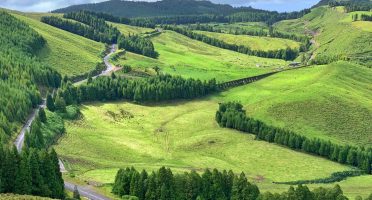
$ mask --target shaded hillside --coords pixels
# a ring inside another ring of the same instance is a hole
[[[180,0],[166,0],[154,2],[136,2],[130,1],[113,0],[104,2],[88,4],[76,5],[65,8],[59,9],[52,12],[62,13],[71,12],[81,10],[88,10],[97,12],[101,12],[110,13],[116,16],[129,17],[141,17],[160,16],[183,15],[215,14],[229,14],[236,11],[232,6],[226,5],[214,4],[208,1]]]

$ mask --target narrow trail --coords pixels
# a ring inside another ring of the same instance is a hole
[[[24,141],[26,132],[29,131],[32,124],[36,117],[36,116],[39,112],[40,108],[45,108],[46,106],[46,99],[43,99],[41,104],[31,112],[24,126],[23,126],[14,143],[19,153],[22,149],[24,145]],[[108,200],[112,199],[102,195],[87,187],[83,186],[76,185],[76,184],[65,181],[64,183],[65,187],[65,189],[73,192],[76,186],[81,196],[93,200]],[[116,44],[112,44],[110,48],[110,53],[105,56],[103,60],[106,67],[106,70],[102,71],[99,75],[91,78],[98,78],[96,77],[107,75],[114,70],[115,70],[115,66],[110,63],[109,60],[111,56],[116,50]],[[60,159],[59,161],[59,165],[61,173],[66,173],[68,172],[65,167],[62,161]],[[85,78],[84,80],[77,82],[73,83],[76,84],[80,84],[87,80]],[[53,90],[53,95],[55,91],[56,90]]]

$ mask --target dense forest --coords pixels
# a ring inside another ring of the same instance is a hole
[[[87,10],[95,12],[102,12],[111,14],[119,17],[138,18],[145,18],[156,24],[183,24],[217,22],[253,22],[260,21],[272,24],[281,20],[298,18],[311,11],[309,10],[305,10],[297,12],[285,13],[280,13],[272,11],[266,11],[249,7],[243,7],[235,8],[229,5],[215,4],[209,1],[183,0],[167,0],[152,2],[136,2],[112,0],[110,1],[93,4],[87,4],[72,6],[54,11],[52,12],[63,13],[75,12],[81,10]]]
[[[253,50],[246,46],[233,44],[230,44],[218,39],[209,37],[205,35],[193,32],[193,31],[185,28],[181,28],[176,26],[164,25],[162,25],[161,28],[168,30],[174,31],[181,34],[193,39],[221,48],[230,50],[249,55],[268,58],[273,58],[287,60],[293,60],[299,55],[299,51],[296,49],[289,49],[291,48],[283,49],[266,51],[258,50]]]
[[[118,46],[120,49],[124,49],[128,51],[146,56],[153,58],[157,58],[159,56],[157,52],[155,50],[154,46],[152,42],[149,38],[142,37],[137,35],[131,35],[127,36],[121,35],[118,40]]]
[[[372,8],[372,2],[369,0],[351,0],[349,1],[331,1],[327,4],[331,7],[342,6],[344,6],[346,10],[346,12],[363,11],[370,11]]]
[[[63,84],[61,89],[57,93],[57,97],[53,101],[59,105],[67,105],[90,101],[103,101],[125,99],[137,102],[154,101],[161,101],[179,99],[190,99],[207,95],[218,90],[218,87],[215,80],[201,82],[200,80],[188,79],[184,79],[180,77],[175,77],[168,75],[161,75],[144,79],[128,79],[120,77],[116,77],[114,73],[111,77],[100,77],[93,80],[89,79],[87,84],[82,85],[75,87],[68,82]]]
[[[56,152],[53,150],[49,152],[45,150],[28,149],[24,149],[20,155],[14,146],[12,149],[6,148],[1,145],[0,148],[0,193],[30,194],[38,196],[48,197],[62,199],[65,197],[64,188],[64,183],[61,172],[60,173],[58,158]]]
[[[312,191],[306,186],[299,185],[298,188],[290,187],[288,191],[281,194],[276,193],[274,194],[267,192],[262,194],[257,186],[249,182],[247,178],[243,172],[239,175],[234,174],[231,170],[227,172],[226,170],[221,172],[216,169],[212,170],[207,169],[201,174],[194,171],[177,174],[173,174],[171,170],[163,167],[157,171],[149,173],[144,170],[140,172],[133,168],[120,169],[117,173],[112,191],[115,194],[121,197],[142,200],[176,200],[197,200],[201,199],[206,200],[271,200],[336,200],[347,200],[348,198],[344,196],[341,188],[337,185],[333,188],[326,189],[324,188],[318,188]]]
[[[154,24],[188,24],[205,23],[209,23],[213,22],[218,23],[225,23],[248,22],[264,22],[270,25],[282,20],[299,18],[306,14],[310,12],[310,10],[305,10],[298,12],[286,13],[282,13],[251,9],[251,10],[247,11],[243,11],[227,15],[216,14],[216,15],[211,14],[193,15],[186,15],[166,16],[162,16],[142,18],[136,18],[138,19],[152,22]]]
[[[12,16],[4,12],[0,12],[0,89],[1,93],[0,102],[0,143],[6,143],[11,135],[18,128],[18,124],[23,122],[29,114],[41,101],[41,96],[38,90],[38,86],[53,87],[58,87],[60,83],[61,78],[59,74],[38,61],[35,57],[35,54],[44,47],[45,41],[42,37],[24,23],[18,20]]]
[[[116,43],[117,40],[120,34],[120,31],[116,28],[112,26],[107,24],[105,20],[94,15],[89,12],[84,11],[80,11],[78,12],[68,13],[63,15],[63,17],[67,19],[71,19],[82,23],[87,25],[92,28],[93,28],[93,30],[100,33],[105,36],[109,39],[109,43]]]
[[[369,174],[371,174],[372,157],[372,148],[356,147],[345,145],[333,144],[332,142],[319,139],[311,139],[287,130],[268,125],[261,121],[248,117],[242,105],[238,103],[230,102],[228,103],[220,103],[219,109],[216,113],[216,120],[221,127],[231,128],[248,133],[252,133],[255,134],[257,139],[286,146],[292,149],[324,157],[328,159],[342,164],[346,164],[357,167]]]
[[[155,24],[153,24],[150,20],[142,19],[130,18],[113,16],[113,15],[106,13],[98,12],[84,11],[99,18],[104,19],[104,20],[116,23],[126,24],[127,25],[143,27],[148,28],[155,28]]]
[[[62,19],[62,18],[51,16],[45,16],[41,18],[42,22],[61,29],[70,32],[87,38],[95,41],[100,42],[106,43],[108,44],[115,43],[117,40],[118,35],[113,35],[98,31],[94,28],[80,23]]]

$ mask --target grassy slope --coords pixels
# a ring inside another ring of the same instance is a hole
[[[353,25],[355,22],[352,23],[350,13],[344,13],[342,7],[334,8],[318,7],[320,8],[313,9],[312,12],[299,19],[280,22],[276,26],[277,29],[283,31],[291,31],[297,33],[302,33],[306,32],[306,27],[310,30],[316,31],[320,34],[316,35],[316,40],[319,46],[315,51],[315,56],[340,57],[346,57],[354,60],[358,60],[372,57],[372,33],[366,30],[370,30],[366,23],[362,22],[363,23],[357,22]],[[368,66],[372,66],[372,59],[361,61]],[[358,28],[360,25],[362,29]]]
[[[5,200],[51,200],[50,198],[40,197],[28,195],[23,195],[7,194],[0,194],[0,199]]]
[[[185,77],[191,77],[206,80],[213,78],[215,78],[220,81],[236,79],[268,72],[277,67],[283,66],[287,66],[287,62],[276,59],[268,59],[251,56],[246,55],[227,50],[220,49],[195,40],[190,39],[177,33],[170,31],[166,31],[160,35],[152,38],[156,51],[158,51],[160,55],[158,59],[153,59],[129,53],[125,56],[117,61],[116,64],[128,64],[136,68],[150,68],[156,66],[161,67],[164,72],[175,75],[181,75]],[[255,66],[260,64],[260,67]]]
[[[111,26],[117,27],[120,32],[125,35],[134,34],[140,34],[153,31],[155,30],[150,28],[145,28],[133,26],[131,26],[123,24],[108,22],[108,24],[113,25]]]
[[[204,99],[188,102],[166,103],[155,105],[139,105],[123,102],[103,104],[98,103],[83,105],[82,110],[85,119],[66,123],[67,133],[56,147],[58,153],[68,160],[76,170],[79,178],[85,180],[95,180],[101,182],[112,182],[118,167],[133,166],[140,168],[155,169],[163,165],[171,167],[176,171],[214,167],[222,169],[232,169],[237,172],[244,171],[265,190],[285,191],[289,186],[271,184],[272,181],[310,179],[328,176],[331,172],[346,170],[347,167],[322,159],[263,142],[255,141],[251,135],[246,135],[232,130],[219,128],[214,121],[214,115],[219,102],[237,100],[242,102],[250,115],[264,120],[274,125],[287,127],[307,135],[331,139],[337,142],[349,141],[361,144],[371,143],[372,139],[367,133],[371,130],[370,120],[371,112],[371,77],[368,69],[343,63],[338,63],[327,66],[321,66],[284,72],[255,83],[227,91]],[[341,183],[346,194],[352,197],[359,193],[365,196],[372,190],[371,176],[351,178]],[[354,127],[348,126],[344,122],[358,125]],[[340,134],[333,132],[338,130]]]
[[[248,35],[234,35],[230,34],[220,33],[201,31],[194,31],[196,32],[214,38],[224,41],[227,43],[232,44],[247,46],[253,50],[260,50],[265,51],[281,49],[285,49],[288,47],[293,49],[297,49],[301,46],[298,42],[286,39],[274,38],[268,37],[246,36]]]
[[[372,144],[372,126],[370,122],[372,121],[372,77],[372,71],[366,68],[353,65],[343,62],[332,64],[328,66],[320,66],[286,72],[268,78],[264,81],[257,82],[250,87],[241,87],[231,90],[233,91],[222,95],[227,99],[232,100],[240,99],[247,109],[249,114],[266,122],[274,125],[284,127],[306,135],[314,136],[332,140],[336,142],[358,144],[363,145]]]
[[[104,49],[104,45],[102,44],[68,32],[62,30],[43,23],[38,20],[42,14],[31,14],[27,16],[17,14],[13,14],[18,18],[24,21],[44,37],[47,41],[47,45],[40,53],[41,59],[47,62],[55,69],[63,75],[72,76],[82,74],[95,68],[97,63],[101,62],[100,54]]]

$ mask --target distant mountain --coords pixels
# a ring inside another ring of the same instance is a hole
[[[102,12],[109,13],[116,16],[125,17],[145,17],[164,16],[187,15],[214,14],[218,14],[224,15],[242,11],[253,10],[257,10],[250,7],[235,8],[229,5],[215,4],[209,1],[203,0],[165,0],[154,2],[125,1],[120,0],[112,0],[104,2],[78,5],[71,6],[53,11],[53,12],[58,13],[64,13],[77,11],[82,10],[87,10],[95,12]]]

